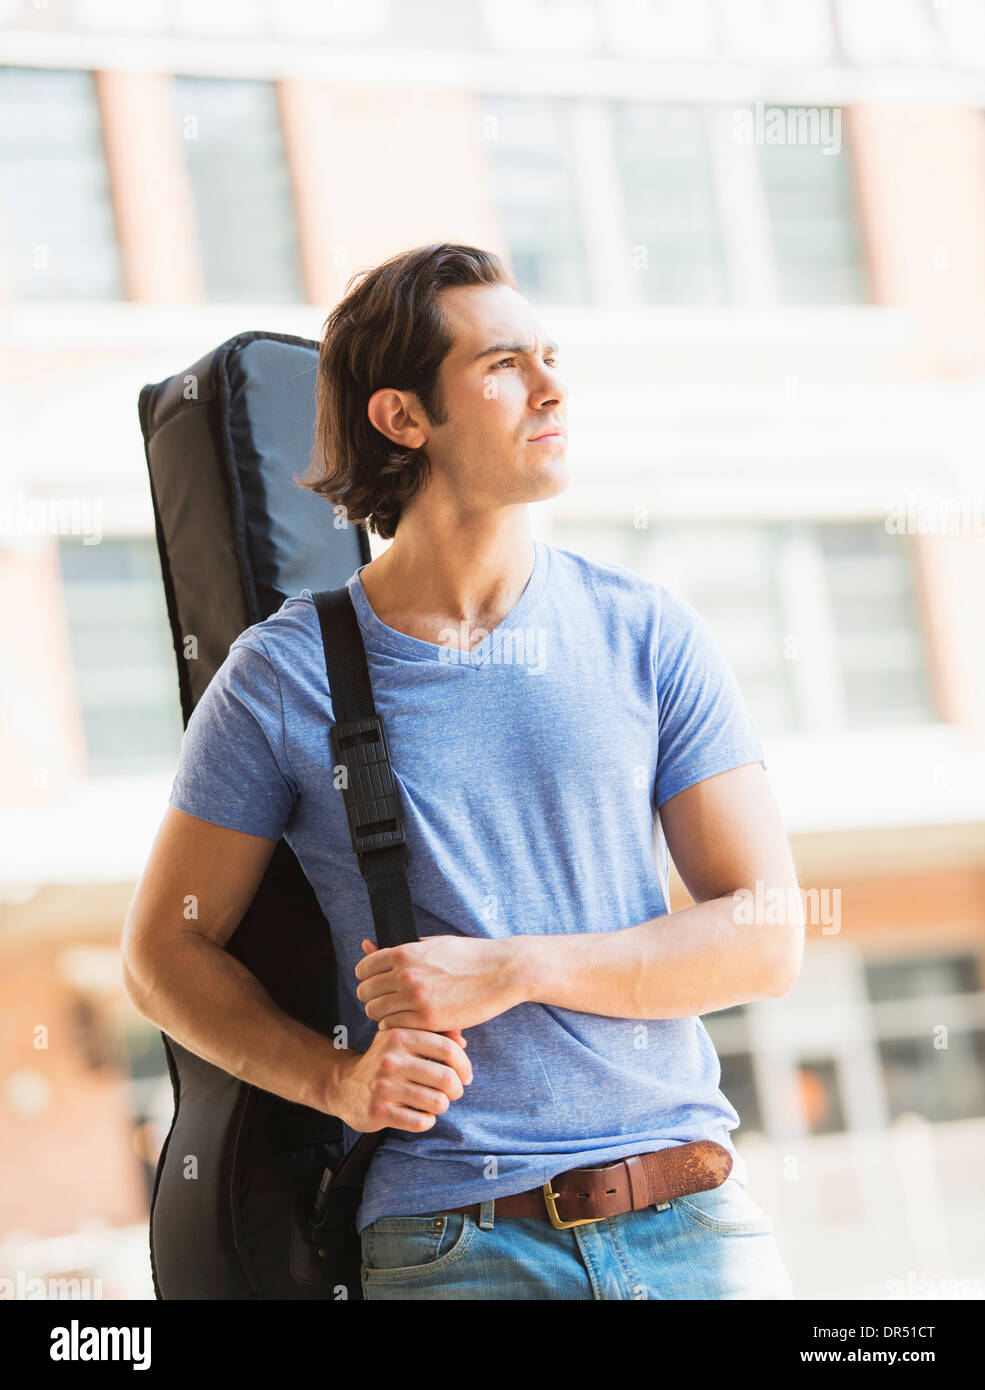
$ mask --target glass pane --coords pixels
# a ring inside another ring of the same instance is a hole
[[[794,1109],[799,1111],[805,1130],[811,1134],[823,1134],[843,1131],[845,1127],[839,1080],[835,1061],[827,1059],[801,1061],[793,1076],[791,1102]]]
[[[719,1056],[741,1053],[749,1047],[749,1023],[746,1005],[738,1005],[704,1014],[701,1020]]]
[[[637,247],[646,248],[646,264],[636,270],[645,303],[708,305],[724,303],[727,298],[726,274],[704,109],[645,102],[615,102],[613,108],[615,152],[626,206],[627,230],[636,266]]]
[[[108,170],[103,145],[101,121],[93,75],[85,72],[0,66],[0,245],[3,249],[3,270],[13,298],[25,300],[123,299],[124,295]]]
[[[168,1073],[167,1060],[161,1033],[152,1023],[129,1019],[121,1031],[122,1052],[131,1078],[138,1080],[157,1077]]]
[[[154,538],[105,538],[96,547],[70,541],[60,541],[63,593],[91,774],[134,773],[174,767],[179,754],[182,732],[176,664]]]
[[[285,156],[275,90],[269,82],[180,76],[175,79],[177,107],[198,219],[208,298],[213,300],[302,302],[305,298],[301,282],[292,190]]]
[[[793,132],[795,139],[781,143],[760,143],[757,147],[770,222],[781,300],[789,304],[866,302],[868,295],[857,230],[851,160],[847,145],[847,122],[841,118],[839,139],[835,120],[842,112],[820,109],[816,123],[806,122],[801,130],[788,108],[784,134]]]
[[[906,1114],[917,1114],[931,1122],[965,1119],[985,1115],[985,1030],[963,1033],[950,1030],[947,1048],[934,1048],[934,1035],[928,1033],[915,1038],[882,1040],[879,1047],[890,1111],[893,1118]]]
[[[721,1077],[720,1089],[739,1114],[742,1133],[753,1130],[762,1131],[763,1122],[750,1054],[735,1054],[721,1057]]]
[[[768,524],[730,522],[726,523],[683,523],[656,527],[656,566],[661,570],[663,556],[674,579],[667,587],[692,604],[708,623],[738,679],[752,719],[761,732],[772,734],[790,732],[797,726],[789,663],[784,658],[784,624],[777,582],[776,549],[779,531]]]
[[[491,133],[483,143],[488,155],[490,188],[502,221],[514,275],[521,293],[545,302],[577,304],[589,301],[585,256],[577,208],[568,136],[567,101],[485,96],[481,104],[484,130]]]
[[[979,992],[984,986],[980,976],[978,959],[973,953],[956,953],[948,955],[925,955],[903,958],[867,960],[864,966],[867,989],[870,999],[875,1002]]]
[[[737,1019],[746,1017],[748,1012],[747,1005],[743,1004],[738,1004],[722,1010],[716,1011],[714,1015],[715,1019],[726,1019],[733,1018]]]
[[[933,721],[935,716],[924,640],[919,620],[914,581],[911,537],[889,534],[880,522],[817,523],[816,531],[824,557],[849,722],[853,727]]]
[[[650,531],[620,522],[585,523],[574,521],[560,521],[553,524],[551,535],[551,545],[572,551],[598,563],[621,565],[646,577],[646,554],[650,544]]]
[[[766,733],[788,732],[797,727],[789,663],[784,659],[783,622],[777,585],[775,555],[778,533],[768,525],[736,523],[684,523],[636,528],[629,523],[607,522],[590,523],[572,520],[554,523],[550,542],[597,561],[623,565],[655,583],[666,583],[670,591],[691,603],[708,623],[737,677],[754,723]]]
[[[156,547],[149,542],[149,538],[123,537],[102,540],[97,546],[66,542],[62,544],[60,551],[61,571],[66,583],[104,584],[117,587],[121,582],[140,580],[162,586],[161,569]]]

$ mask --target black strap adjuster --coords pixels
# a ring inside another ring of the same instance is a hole
[[[335,723],[329,731],[336,764],[347,768],[347,786],[342,788],[352,847],[359,857],[360,869],[366,853],[399,845],[404,845],[404,859],[408,857],[399,798],[391,773],[384,729],[379,716]]]

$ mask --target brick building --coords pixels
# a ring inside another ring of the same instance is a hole
[[[117,959],[121,925],[170,789],[182,731],[136,412],[137,393],[242,329],[267,328],[315,337],[353,270],[432,239],[479,243],[503,254],[564,352],[571,429],[569,490],[534,514],[545,540],[638,569],[693,602],[722,641],[760,731],[812,916],[802,979],[792,995],[708,1016],[758,1197],[771,1211],[800,1296],[896,1298],[917,1287],[985,1292],[980,1252],[985,1144],[985,495],[978,438],[985,389],[985,6],[894,1],[891,26],[884,5],[815,0],[777,5],[565,3],[279,4],[14,4],[0,14],[0,588],[5,679],[0,690],[0,831],[8,851],[0,878],[0,1145],[13,1178],[0,1198],[0,1261],[11,1268],[104,1276],[105,1292],[148,1289],[144,1236],[148,1185],[171,1107],[159,1038],[122,997]]]

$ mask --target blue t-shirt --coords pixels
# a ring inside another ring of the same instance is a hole
[[[669,912],[667,845],[655,816],[661,804],[695,782],[765,757],[734,674],[706,623],[689,603],[621,566],[600,563],[537,540],[531,577],[511,613],[469,653],[408,636],[380,622],[368,603],[358,571],[348,581],[404,813],[409,878],[420,934],[501,938],[515,934],[601,932],[633,926]],[[358,1229],[384,1215],[417,1215],[525,1191],[567,1170],[706,1137],[729,1147],[739,1116],[719,1089],[720,1062],[701,1019],[621,1020],[528,1001],[466,1033],[474,1081],[425,1134],[391,1130],[374,1155],[357,1214]],[[339,967],[338,1018],[355,1050],[367,1050],[377,1029],[355,994],[362,937],[375,937],[368,895],[351,843],[328,732],[333,715],[316,608],[307,589],[236,639],[188,723],[169,803],[190,815],[250,834],[287,840],[329,920]],[[736,1154],[733,1172],[744,1183],[747,1172]]]

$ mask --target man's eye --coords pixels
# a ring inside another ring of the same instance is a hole
[[[494,364],[494,370],[504,366],[508,363],[516,363],[516,357],[511,357],[502,360]],[[557,358],[553,357],[544,358],[545,363],[554,366],[557,364]]]

